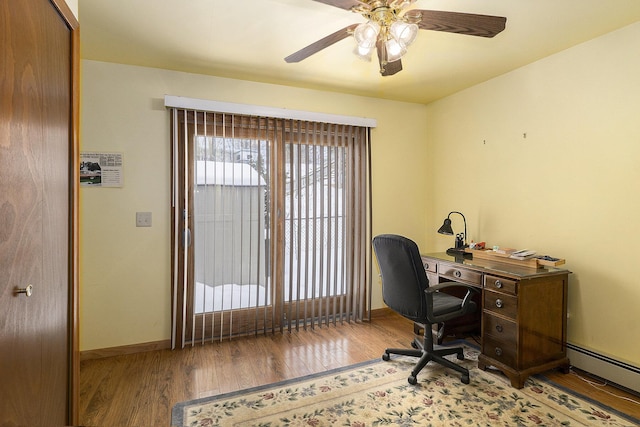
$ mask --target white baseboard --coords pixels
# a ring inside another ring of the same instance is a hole
[[[569,357],[571,365],[611,382],[635,392],[640,393],[640,368],[611,358],[607,356],[567,343],[567,356]]]

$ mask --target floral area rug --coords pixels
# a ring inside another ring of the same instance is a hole
[[[379,426],[638,426],[640,421],[562,389],[540,377],[529,377],[523,389],[513,389],[503,375],[477,369],[477,350],[465,347],[465,361],[452,360],[466,365],[470,370],[470,385],[462,384],[458,373],[430,362],[418,376],[418,385],[412,386],[406,381],[416,359],[392,355],[391,361],[376,360],[287,381],[226,394],[180,403],[173,408],[172,426],[254,426],[259,427],[292,426],[349,426],[354,427]]]

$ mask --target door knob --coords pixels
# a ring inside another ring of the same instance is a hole
[[[26,294],[27,297],[29,297],[32,295],[33,291],[33,286],[31,285],[29,285],[25,288],[17,288],[15,291],[16,294]]]

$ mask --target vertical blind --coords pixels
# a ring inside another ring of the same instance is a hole
[[[172,347],[177,347],[240,335],[296,330],[368,319],[370,314],[371,270],[370,227],[370,131],[368,127],[300,120],[171,108],[173,180],[172,212],[172,294]]]

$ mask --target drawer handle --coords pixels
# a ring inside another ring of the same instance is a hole
[[[496,280],[495,283],[495,287],[499,289],[503,287],[503,285],[501,281],[500,280]]]
[[[454,275],[456,278],[460,278],[462,275],[460,271],[456,270],[455,272],[454,270]]]
[[[503,352],[501,348],[500,347],[496,347],[495,349],[495,353],[497,356],[501,356]]]
[[[503,306],[503,301],[501,299],[497,299],[495,303],[496,307],[498,308],[502,308]]]
[[[496,330],[501,333],[503,332],[503,326],[501,325],[496,325]]]

